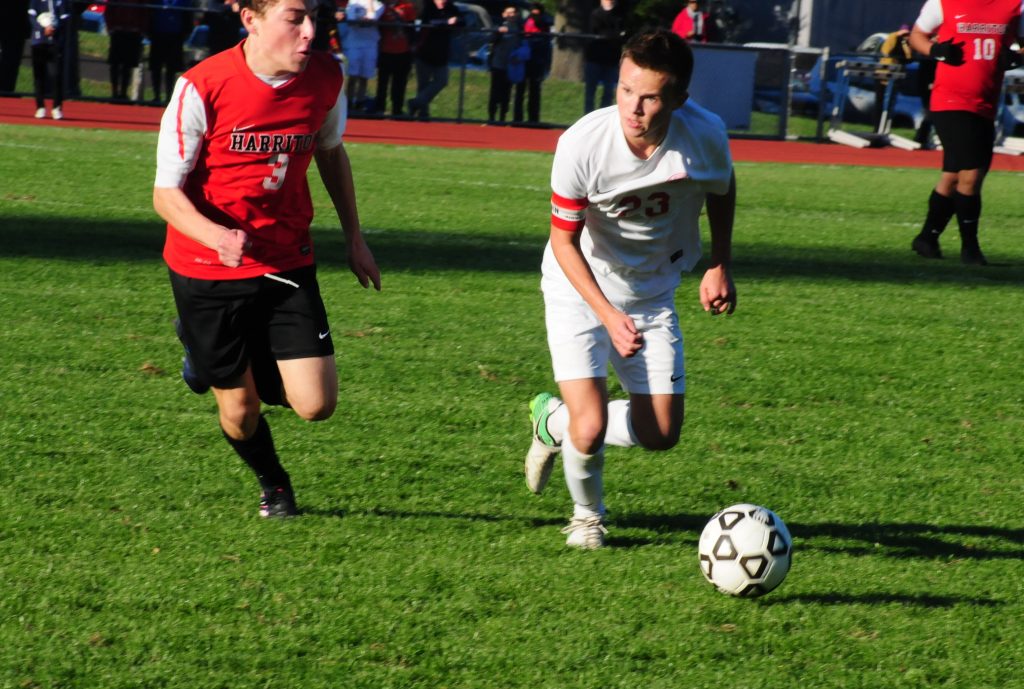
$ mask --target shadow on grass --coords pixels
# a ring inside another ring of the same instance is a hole
[[[758,604],[767,606],[793,603],[797,602],[824,605],[878,605],[897,604],[927,608],[948,608],[963,604],[986,607],[1004,606],[1003,602],[988,598],[920,594],[916,595],[910,594],[877,593],[861,594],[794,594],[788,595],[775,592],[756,600]]]
[[[1009,559],[1024,560],[1024,529],[1017,529],[968,525],[946,525],[940,526],[912,523],[888,523],[848,524],[833,523],[807,524],[786,522],[791,535],[801,541],[799,548],[857,556],[871,555],[898,558],[958,559],[992,560]],[[610,523],[613,527],[646,529],[656,532],[689,532],[696,540],[707,521],[707,516],[686,514],[672,515],[653,515],[629,514],[619,517],[610,514]],[[634,536],[616,539],[613,532],[609,545],[621,547],[637,547],[647,545],[654,541]],[[1013,546],[1009,548],[993,547],[992,539],[997,539]],[[968,542],[972,539],[984,540],[985,544]],[[829,539],[825,543],[817,539]]]
[[[939,526],[911,523],[877,523],[856,525],[833,523],[812,524],[786,523],[792,536],[799,541],[799,549],[858,556],[871,555],[898,558],[959,559],[997,560],[1002,559],[1024,559],[1024,529],[1015,529],[966,525],[951,525]],[[709,518],[705,515],[681,514],[672,515],[609,514],[608,523],[611,531],[608,543],[611,547],[626,549],[651,545],[656,539],[635,535],[616,534],[617,529],[640,529],[660,533],[689,533],[696,540]],[[377,509],[347,511],[340,509],[327,510],[303,509],[304,514],[333,518],[357,516],[371,516],[392,519],[431,519],[490,522],[519,522],[534,527],[562,526],[566,521],[561,517],[549,518],[496,514]],[[962,540],[972,538],[999,539],[1018,547],[1008,549],[976,546]],[[822,538],[831,539],[829,543],[817,542]],[[838,543],[838,541],[853,541],[858,543]]]
[[[872,282],[904,284],[926,282],[992,286],[1024,284],[1024,260],[1009,262],[993,254],[993,265],[983,268],[960,265],[956,255],[942,261],[926,261],[912,254],[901,239],[890,249],[846,248],[839,245],[813,247],[739,243],[735,249],[735,274],[747,280],[761,279]],[[462,271],[538,273],[546,232],[539,227],[535,236],[512,232],[508,236],[474,235],[467,232],[435,232],[412,229],[367,229],[367,239],[384,273],[400,271]],[[160,260],[165,229],[154,213],[152,222],[111,222],[70,217],[29,217],[9,216],[0,221],[0,256],[45,258],[91,262]],[[320,265],[342,269],[346,264],[341,233],[317,228],[313,234]]]
[[[564,526],[565,522],[564,518],[540,518],[521,515],[512,515],[473,513],[460,513],[429,511],[409,511],[378,509],[367,509],[357,510],[302,508],[300,514],[339,519],[350,517],[368,516],[392,519],[431,519],[464,521],[524,523],[533,527],[556,526]]]

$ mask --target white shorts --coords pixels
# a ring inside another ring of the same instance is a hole
[[[556,382],[589,378],[607,378],[610,363],[627,393],[642,394],[685,394],[685,372],[683,339],[674,305],[674,290],[653,298],[616,306],[623,309],[630,316],[643,336],[643,347],[633,357],[623,358],[615,350],[605,328],[592,310],[574,289],[549,280],[544,280],[545,313],[549,348]]]
[[[361,46],[363,45],[354,45],[346,47],[345,54],[347,59],[348,67],[347,72],[349,76],[365,78],[369,79],[375,77],[377,66],[378,49],[377,45]]]

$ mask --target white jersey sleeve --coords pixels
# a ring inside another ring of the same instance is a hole
[[[180,188],[188,175],[194,168],[207,130],[206,107],[195,86],[182,77],[178,78],[169,103],[162,116],[157,147],[157,170],[154,186],[162,188]]]
[[[943,21],[943,13],[941,0],[926,0],[915,23],[924,33],[931,34],[937,31]]]
[[[340,144],[347,125],[347,99],[345,95],[345,87],[339,90],[338,98],[335,104],[329,111],[325,121],[319,130],[317,136],[317,147],[322,150],[330,149]]]

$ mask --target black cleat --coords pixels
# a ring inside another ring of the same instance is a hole
[[[974,265],[985,266],[989,264],[981,251],[979,245],[976,241],[965,241],[962,245],[960,254],[962,263],[968,265]]]
[[[195,370],[191,359],[189,350],[183,339],[183,334],[180,319],[175,319],[175,328],[176,334],[184,349],[184,356],[182,362],[182,369],[181,374],[182,378],[188,387],[196,394],[203,394],[210,390],[210,386],[201,379]]]
[[[941,259],[943,258],[937,237],[931,237],[919,234],[913,239],[911,247],[920,257],[931,259]]]
[[[294,516],[298,514],[293,491],[290,485],[278,485],[264,490],[261,495],[259,510],[260,516],[266,518],[285,518]]]

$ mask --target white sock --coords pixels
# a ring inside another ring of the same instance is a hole
[[[567,486],[574,503],[574,518],[582,518],[592,516],[603,516],[605,510],[603,502],[603,480],[604,446],[592,455],[583,454],[573,446],[567,433],[562,441],[562,451],[563,467]]]
[[[558,405],[556,409],[549,414],[547,421],[547,429],[552,438],[560,445],[566,435],[569,421],[569,415],[567,405],[559,399],[555,398],[549,404],[554,403]]]
[[[614,400],[608,403],[608,425],[605,437],[605,444],[623,447],[632,447],[638,445],[638,440],[633,430],[631,421],[630,404],[629,400]]]

